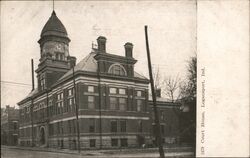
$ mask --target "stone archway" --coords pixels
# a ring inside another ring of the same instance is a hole
[[[41,145],[45,145],[45,127],[43,126],[41,127],[40,128],[40,143]]]

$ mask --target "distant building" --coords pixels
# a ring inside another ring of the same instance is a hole
[[[182,99],[178,101],[181,105],[180,110],[181,108],[181,112],[179,116],[180,124],[180,129],[179,127],[180,132],[179,136],[180,138],[180,142],[194,146],[195,146],[196,142],[196,99],[190,99],[191,97],[189,98],[182,98]]]
[[[11,106],[7,105],[6,108],[1,108],[1,144],[4,145],[17,145],[18,143],[18,132],[19,132],[18,128],[19,114],[19,110],[14,107],[9,107]]]
[[[18,103],[20,110],[20,133],[19,144],[25,146],[55,147],[75,149],[77,146],[77,132],[76,109],[76,103],[79,107],[79,119],[80,145],[82,149],[95,148],[108,148],[137,147],[150,142],[150,114],[148,106],[148,79],[134,71],[134,66],[137,61],[133,57],[133,43],[125,43],[125,56],[119,56],[106,52],[106,38],[102,36],[98,37],[97,42],[97,48],[92,48],[92,51],[76,65],[76,58],[71,56],[68,49],[70,40],[64,27],[54,11],[42,30],[41,37],[38,42],[40,45],[40,62],[36,71],[37,77],[38,87],[29,94],[28,96]]]
[[[180,113],[180,108],[181,104],[179,103],[172,103],[169,99],[161,97],[161,91],[162,90],[158,89],[156,91],[156,96],[157,96],[156,100],[157,102],[156,103],[158,111],[160,124],[161,128],[162,139],[163,145],[174,144],[179,143],[180,122],[180,117],[179,119]],[[153,102],[151,98],[149,98],[149,105],[151,116],[150,122],[151,126],[150,128],[151,136],[152,143],[155,145],[157,144],[155,138],[156,130],[156,126],[154,121],[155,117],[153,107]]]

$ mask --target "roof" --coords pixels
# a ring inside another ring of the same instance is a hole
[[[156,97],[156,100],[160,102],[171,102],[172,104],[172,101],[170,99],[161,97]],[[152,96],[149,96],[149,99],[147,100],[152,101]]]
[[[58,18],[56,15],[55,11],[53,11],[50,18],[49,19],[43,28],[41,33],[41,37],[44,36],[50,35],[54,35],[63,37],[67,37],[67,33],[66,29],[62,23]]]
[[[32,91],[23,99],[18,103],[16,104],[18,104],[27,99],[30,97],[31,97],[38,93],[38,88],[37,88]]]
[[[76,72],[79,71],[96,72],[97,72],[97,62],[95,58],[93,57],[98,53],[94,51],[91,52],[91,53],[84,58],[74,67],[74,71]],[[58,81],[60,81],[70,75],[72,75],[73,71],[73,69],[70,70],[59,79]],[[147,79],[146,77],[134,71],[134,77],[142,79]]]

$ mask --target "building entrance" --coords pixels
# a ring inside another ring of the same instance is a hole
[[[45,144],[45,131],[44,127],[41,127],[40,130],[40,144],[43,145]]]

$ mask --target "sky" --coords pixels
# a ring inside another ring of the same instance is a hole
[[[66,28],[71,41],[69,45],[70,55],[76,57],[78,62],[91,52],[91,48],[92,42],[96,43],[96,39],[101,35],[107,37],[107,52],[125,56],[124,47],[125,42],[130,42],[134,44],[133,55],[138,61],[135,66],[135,70],[141,74],[148,76],[144,26],[148,24],[149,47],[150,45],[151,58],[154,71],[158,66],[162,77],[169,76],[178,76],[185,79],[188,59],[196,54],[196,10],[195,1],[184,1],[127,1],[55,1],[55,12]],[[3,1],[1,4],[1,107],[8,105],[17,107],[17,103],[25,97],[31,90],[31,66],[30,59],[34,59],[35,70],[39,62],[40,54],[40,49],[38,42],[43,27],[51,15],[52,11],[52,1]],[[37,86],[36,73],[35,75],[35,86]],[[15,84],[11,82],[20,83],[22,84]]]

